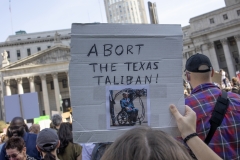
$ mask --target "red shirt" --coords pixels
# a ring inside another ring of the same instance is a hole
[[[236,160],[240,160],[240,95],[228,91],[229,106],[222,123],[215,133],[213,137],[208,146],[217,154],[222,158],[228,160],[232,159]],[[196,130],[199,136],[204,141],[210,129],[209,119],[211,118],[211,115],[218,97],[221,93],[221,91],[218,87],[211,83],[206,83],[198,86],[192,91],[190,96],[185,99],[185,104],[189,106],[196,112],[197,118],[197,126]]]

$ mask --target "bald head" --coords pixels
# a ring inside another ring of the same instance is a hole
[[[201,84],[206,83],[212,83],[211,77],[213,76],[213,72],[215,71],[212,70],[208,72],[202,72],[204,73],[198,72],[190,72],[190,79],[189,81],[192,87],[194,88]],[[205,70],[209,68],[209,67],[205,65],[201,65],[198,70]]]

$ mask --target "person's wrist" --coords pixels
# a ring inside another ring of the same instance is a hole
[[[199,135],[195,132],[196,133],[192,133],[187,136],[183,139],[184,143],[186,143],[191,139],[192,139],[197,136]]]
[[[196,130],[188,130],[190,131],[186,131],[181,134],[182,138],[184,139],[189,135],[193,133],[196,133]]]

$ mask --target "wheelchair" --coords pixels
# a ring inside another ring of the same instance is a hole
[[[119,125],[133,125],[136,123],[132,123],[132,118],[134,117],[130,117],[133,115],[131,115],[132,113],[127,112],[125,108],[122,108],[120,112],[119,112],[117,116],[117,120]],[[136,119],[138,119],[139,121],[138,115],[136,115]],[[141,124],[140,120],[139,123]]]

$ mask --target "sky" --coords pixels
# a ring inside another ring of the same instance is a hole
[[[90,23],[94,22],[107,23],[104,4],[104,0],[0,0],[0,42],[4,42],[9,35],[13,35],[16,31],[23,30],[29,33],[71,28],[71,23]],[[162,24],[180,24],[183,26],[189,25],[190,18],[215,10],[221,8],[225,6],[224,0],[144,0],[147,16],[149,22],[149,18],[147,5],[147,1],[156,2],[157,6],[159,22]]]

